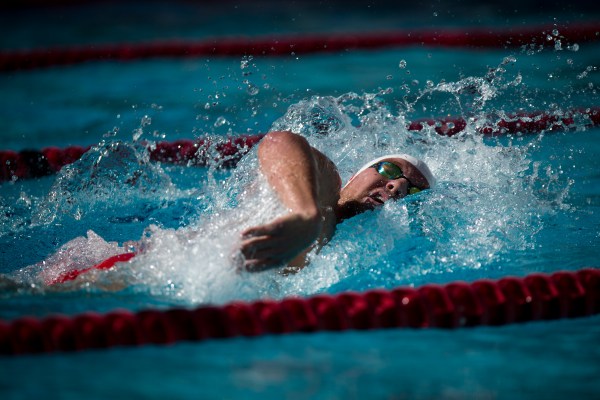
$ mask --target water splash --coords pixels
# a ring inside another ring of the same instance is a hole
[[[522,78],[519,73],[507,78],[506,67],[517,61],[509,57],[482,77],[467,77],[454,82],[430,83],[415,93],[406,92],[403,103],[390,98],[408,87],[383,89],[375,93],[347,93],[340,96],[314,96],[291,105],[283,116],[273,123],[272,130],[290,130],[305,136],[313,146],[332,158],[345,182],[365,162],[386,153],[406,152],[426,161],[441,184],[436,188],[360,215],[339,225],[336,237],[319,253],[310,253],[311,265],[294,275],[283,276],[274,271],[257,274],[240,272],[237,251],[240,233],[244,228],[269,221],[285,211],[256,169],[256,151],[250,153],[229,176],[211,164],[206,175],[189,190],[181,190],[159,164],[152,164],[140,143],[104,143],[94,148],[79,161],[61,172],[46,198],[36,207],[32,220],[34,224],[48,225],[67,216],[76,220],[104,208],[114,214],[114,203],[140,208],[149,202],[176,215],[179,198],[192,199],[198,209],[191,222],[174,227],[150,225],[135,246],[144,251],[128,263],[119,265],[111,271],[95,273],[92,289],[114,287],[116,282],[140,292],[175,303],[191,304],[315,293],[322,291],[356,290],[412,284],[436,274],[496,267],[508,253],[532,249],[545,217],[564,205],[570,184],[551,172],[547,163],[532,160],[531,153],[544,139],[543,134],[528,140],[510,139],[508,143],[487,140],[476,133],[481,123],[494,123],[494,115],[504,115],[504,110],[489,105],[504,91],[518,89]],[[466,130],[452,138],[438,136],[433,127],[417,132],[407,130],[408,116],[430,99],[448,95],[467,122]],[[56,273],[122,250],[122,245],[105,241],[92,232],[85,238],[79,239],[60,249],[57,256],[45,261],[54,263]],[[83,251],[91,246],[101,250],[78,259],[77,249]]]
[[[507,252],[531,249],[535,244],[535,234],[542,228],[542,217],[548,214],[565,199],[566,186],[559,184],[548,191],[549,196],[540,196],[539,188],[553,185],[552,181],[539,183],[553,178],[527,175],[534,166],[528,153],[544,136],[520,146],[512,143],[505,147],[499,143],[488,144],[476,131],[475,123],[470,124],[462,134],[453,138],[442,137],[430,131],[418,133],[408,131],[403,114],[393,115],[388,104],[372,95],[359,96],[351,94],[335,98],[314,98],[299,104],[273,126],[279,129],[307,128],[309,141],[326,154],[339,166],[341,174],[346,180],[356,168],[368,160],[386,153],[406,152],[426,160],[441,184],[436,189],[365,214],[341,224],[331,245],[313,257],[311,266],[282,283],[285,293],[312,293],[319,290],[363,290],[369,287],[392,287],[402,284],[409,284],[428,274],[478,269],[498,262]],[[430,87],[427,92],[460,92],[474,88],[485,104],[486,95],[493,96],[494,91],[488,80],[474,78]],[[297,116],[310,116],[315,107],[328,104],[332,112],[319,118],[334,121],[326,135],[315,134],[311,126]],[[359,120],[358,126],[348,121]]]
[[[87,214],[100,208],[110,209],[117,205],[123,206],[139,204],[141,200],[159,197],[165,199],[174,198],[179,194],[178,190],[172,183],[169,177],[159,165],[151,163],[145,147],[137,143],[111,142],[99,144],[84,154],[78,162],[67,166],[60,171],[47,197],[33,210],[32,225],[52,223],[57,217],[67,215],[79,221]]]
[[[284,215],[285,210],[264,178],[252,166],[249,160],[241,164],[231,177],[213,183],[216,190],[212,194],[212,206],[199,216],[198,220],[190,226],[179,229],[161,229],[157,227],[151,227],[139,245],[145,251],[128,266],[128,281],[145,291],[149,290],[155,296],[166,296],[175,301],[223,303],[234,298],[254,298],[268,296],[270,291],[277,286],[277,271],[271,271],[264,274],[252,274],[242,271],[239,250],[241,232],[246,228],[267,222],[280,215]]]

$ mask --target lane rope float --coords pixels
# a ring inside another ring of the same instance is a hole
[[[552,132],[587,129],[600,126],[600,107],[575,109],[557,114],[543,112],[517,113],[498,117],[494,123],[492,118],[468,121],[461,117],[417,120],[407,124],[408,130],[417,132],[432,128],[437,134],[444,136],[454,136],[465,130],[468,124],[475,127],[475,131],[485,136],[496,136],[508,134],[534,134],[542,132]],[[172,142],[159,142],[149,148],[150,158],[154,161],[192,166],[202,166],[212,161],[220,161],[223,167],[232,166],[255,145],[262,139],[263,135],[247,135],[224,139],[216,144],[207,139],[187,140],[179,140]],[[0,151],[0,182],[21,179],[36,178],[56,173],[64,166],[77,161],[90,147],[72,146],[64,149],[50,147],[39,150],[12,151],[8,150]]]
[[[53,48],[5,51],[0,53],[0,71],[14,71],[77,64],[90,61],[128,61],[155,58],[188,58],[206,56],[284,56],[355,50],[364,50],[411,46],[418,46],[483,49],[488,48],[511,48],[532,45],[554,49],[554,40],[561,40],[564,46],[600,40],[598,24],[582,24],[562,27],[552,26],[522,27],[499,30],[484,28],[474,28],[469,30],[449,29],[386,32],[363,34],[306,35],[273,37],[247,37],[206,39],[202,41],[173,42],[159,41],[147,43],[117,44],[96,45],[92,44],[69,48]],[[560,31],[559,36],[551,34],[556,28]]]
[[[306,298],[286,298],[282,300],[261,300],[250,302],[234,302],[221,306],[202,306],[192,309],[145,310],[137,312],[122,310],[101,314],[89,312],[74,316],[56,315],[43,318],[24,317],[11,321],[0,321],[0,354],[15,355],[32,353],[65,352],[121,346],[135,346],[238,337],[251,337],[305,332],[383,329],[390,328],[452,328],[483,326],[495,326],[507,324],[588,316],[600,313],[600,269],[585,268],[578,271],[561,271],[550,274],[534,273],[522,278],[509,276],[498,280],[481,279],[471,283],[455,282],[443,285],[430,284],[417,288],[402,287],[391,290],[371,290],[363,293],[347,292],[335,295],[318,295]]]

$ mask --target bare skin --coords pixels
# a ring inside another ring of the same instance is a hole
[[[250,271],[259,271],[284,265],[299,268],[306,266],[306,254],[315,247],[320,248],[333,236],[337,224],[343,220],[383,205],[388,200],[401,198],[407,195],[410,182],[423,190],[429,187],[426,178],[410,163],[402,159],[387,159],[401,167],[406,177],[393,180],[384,179],[374,168],[369,168],[352,178],[348,184],[341,189],[341,179],[334,163],[319,151],[311,147],[303,137],[290,132],[270,132],[259,144],[258,155],[260,167],[268,182],[288,209],[289,213],[264,225],[249,228],[242,233],[241,251],[245,258],[245,267]]]

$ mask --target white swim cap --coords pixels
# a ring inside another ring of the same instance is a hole
[[[408,162],[414,166],[425,178],[430,188],[432,188],[435,186],[436,180],[433,175],[426,163],[423,161],[407,154],[388,154],[390,155],[385,155],[370,161],[363,166],[354,174],[346,185],[355,177],[362,172],[369,168],[373,165],[377,163],[385,160],[394,158],[398,159],[402,159]]]

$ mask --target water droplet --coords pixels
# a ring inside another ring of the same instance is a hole
[[[104,134],[103,137],[107,138],[110,137],[114,137],[118,134],[119,130],[119,128],[117,127],[112,127],[114,128],[110,131]]]
[[[433,15],[435,17],[439,16],[438,15],[438,12],[434,12]]]
[[[140,125],[142,126],[140,127],[145,127],[151,124],[152,120],[148,115],[145,115],[141,120]]]
[[[555,28],[552,32],[552,33],[554,36],[558,36],[559,35],[559,31],[556,29]]]
[[[520,84],[522,81],[522,76],[523,75],[519,74],[515,77],[514,83],[515,82],[516,85]]]
[[[388,80],[392,80],[393,78],[393,76],[391,75],[387,75],[386,78]]]
[[[579,45],[576,43],[572,45],[571,48],[572,51],[577,52],[579,49]]]
[[[260,91],[258,87],[252,84],[249,84],[247,89],[247,93],[251,96],[253,96],[259,93],[259,91]]]
[[[138,128],[133,131],[133,141],[137,141],[142,136],[143,132],[144,131],[140,128]]]
[[[249,65],[249,63],[253,60],[253,56],[247,56],[243,57],[240,63],[240,68],[243,69],[247,68]]]
[[[405,69],[407,65],[407,62],[405,60],[401,60],[399,63],[399,68],[401,69]]]
[[[225,125],[228,121],[223,116],[219,116],[215,122],[214,125],[215,127],[219,127]]]
[[[556,40],[555,43],[555,50],[562,50],[561,40],[560,42],[560,40]]]

